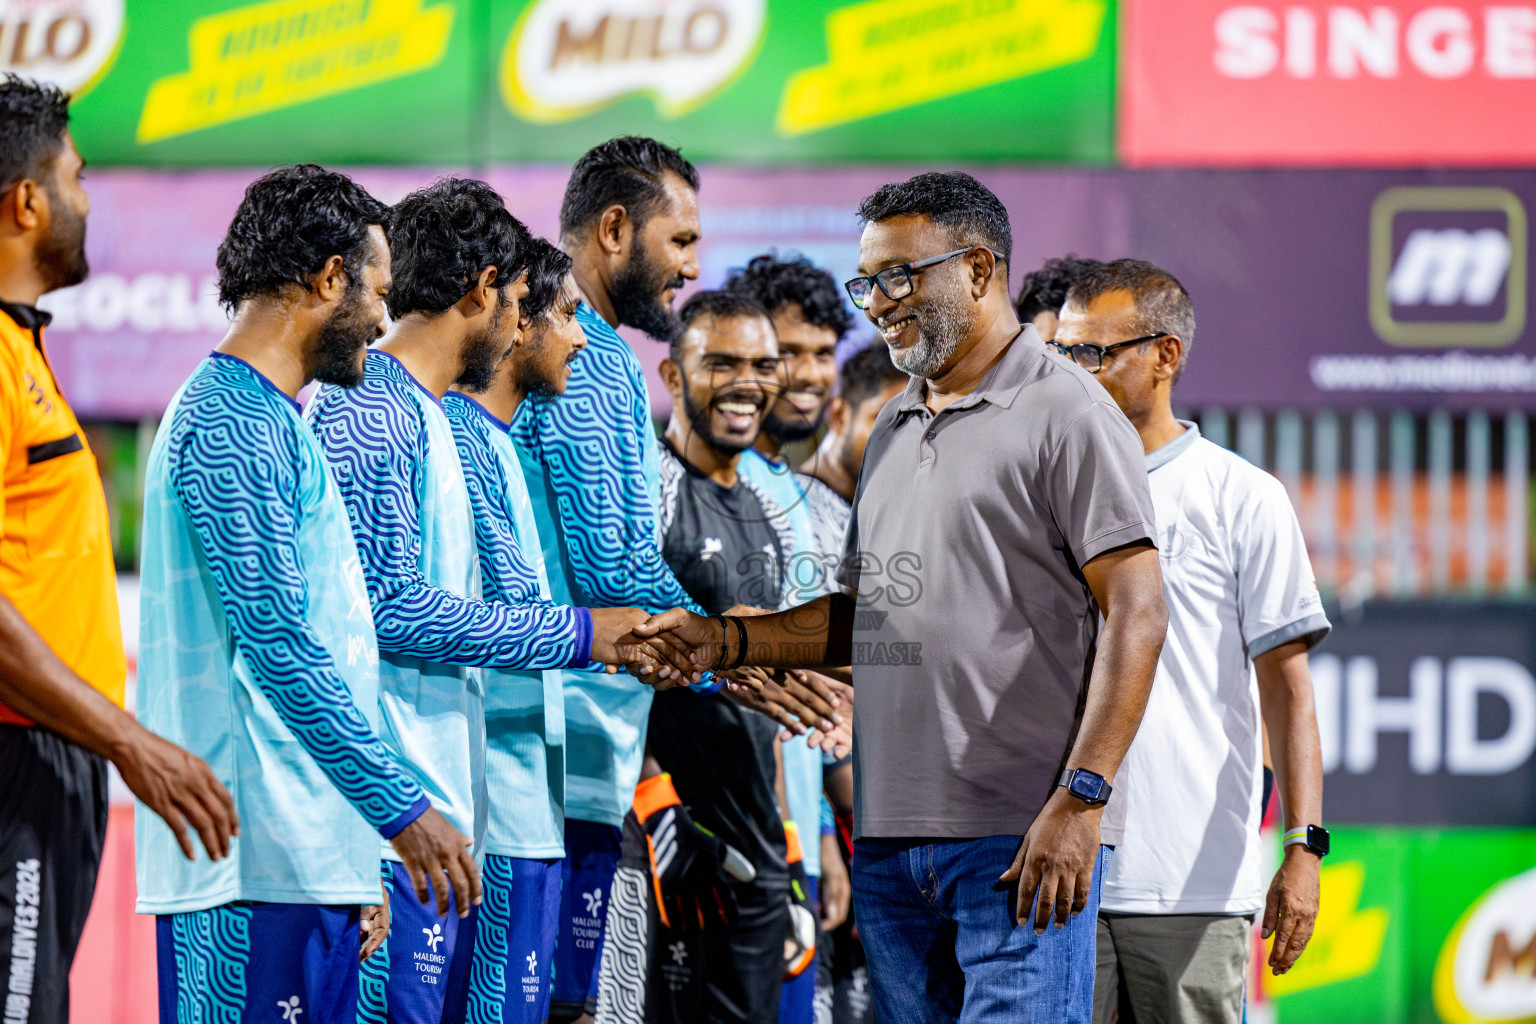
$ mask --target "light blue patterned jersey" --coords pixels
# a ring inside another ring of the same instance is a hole
[[[487,782],[490,801],[486,854],[529,859],[564,856],[565,722],[561,672],[555,669],[525,671],[486,669]],[[541,629],[553,643],[574,644],[571,632],[584,624],[590,632],[590,613],[553,604],[543,556],[520,461],[506,427],[469,396],[451,393],[443,398],[463,466],[473,509],[485,600],[527,607],[540,615]]]
[[[678,606],[700,611],[662,559],[655,530],[660,470],[646,387],[639,360],[617,333],[585,302],[576,311],[588,345],[573,364],[566,390],[558,399],[523,401],[512,425],[512,436],[525,460],[526,478],[557,602],[572,596],[589,607],[638,606],[654,613]],[[564,674],[567,733],[567,817],[619,826],[632,801],[640,769],[652,691],[629,676],[576,672]],[[560,582],[571,592],[565,597],[558,592]]]
[[[453,825],[481,845],[486,825],[483,677],[477,666],[536,668],[586,662],[590,654],[577,643],[553,644],[528,627],[532,613],[526,608],[480,601],[481,581],[469,496],[449,421],[439,401],[386,352],[368,355],[363,383],[354,389],[323,388],[308,411],[347,507],[375,618],[380,651],[380,699],[384,741]]]
[[[738,463],[738,471],[744,480],[762,490],[784,512],[795,543],[784,559],[784,606],[802,603],[820,595],[815,583],[823,574],[822,555],[840,556],[842,552],[824,552],[819,549],[813,524],[803,490],[792,467],[782,461],[770,461],[755,449],[747,449]],[[823,785],[823,753],[798,739],[784,744],[782,749],[785,789],[789,804],[788,817],[796,822],[803,838],[804,866],[808,876],[820,876],[820,813]]]
[[[150,455],[144,511],[138,713],[144,725],[205,759],[233,795],[243,828],[225,861],[185,861],[169,828],[153,813],[135,815],[139,912],[164,914],[198,911],[239,900],[291,903],[350,904],[376,901],[380,835],[393,836],[423,812],[428,801],[420,786],[397,768],[378,736],[378,655],[366,592],[345,510],[317,443],[292,400],[243,361],[218,353],[203,362],[173,399]]]

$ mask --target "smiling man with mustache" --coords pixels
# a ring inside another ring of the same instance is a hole
[[[777,339],[767,312],[751,298],[725,291],[705,291],[692,296],[679,311],[682,325],[660,370],[672,399],[673,413],[662,444],[660,517],[663,553],[680,582],[708,613],[719,614],[738,605],[779,607],[785,561],[794,548],[794,534],[777,502],[739,470],[779,389],[780,367]],[[776,797],[776,723],[722,694],[706,695],[679,688],[657,694],[650,714],[648,746],[660,770],[670,773],[677,795],[699,825],[746,856],[757,872],[754,882],[731,885],[729,899],[740,911],[737,922],[706,929],[663,928],[651,945],[668,969],[652,968],[646,1019],[660,1021],[748,1021],[769,1024],[778,1020],[790,886],[785,831]],[[664,953],[675,942],[685,942],[689,957],[680,970]]]
[[[1153,508],[1137,433],[1092,374],[1048,353],[1033,328],[1020,324],[1006,291],[1012,231],[999,198],[968,174],[928,173],[878,189],[862,202],[859,276],[846,283],[850,297],[880,329],[895,365],[915,376],[904,393],[883,408],[870,435],[837,579],[844,590],[778,613],[725,622],[673,611],[636,630],[644,637],[664,629],[695,650],[696,665],[733,664],[745,644],[757,664],[809,668],[853,662],[856,801],[853,906],[869,961],[877,1017],[926,1024],[992,1021],[1089,1022],[1091,1011],[1097,904],[1108,848],[1122,839],[1123,795],[1110,800],[1116,771],[1141,721],[1168,620],[1156,550]]]
[[[755,445],[741,460],[741,473],[784,508],[796,542],[785,563],[794,601],[806,600],[835,589],[830,568],[842,552],[842,531],[833,539],[819,534],[805,483],[796,472],[796,462],[787,456],[786,446],[814,439],[823,426],[838,373],[835,350],[854,322],[834,277],[802,256],[763,254],[729,275],[725,289],[758,301],[770,313],[783,363],[782,389],[769,407]],[[788,815],[806,837],[804,864],[813,896],[827,921],[840,922],[846,911],[847,878],[832,834],[820,835],[825,768],[822,749],[795,740],[782,746]],[[807,1024],[815,1018],[816,972],[805,971],[785,986],[780,1024]],[[831,890],[824,902],[821,888],[823,863],[831,875]],[[836,770],[851,773],[845,762]],[[803,468],[814,469],[815,456]]]

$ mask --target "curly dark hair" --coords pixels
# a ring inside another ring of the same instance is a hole
[[[481,180],[445,176],[401,199],[390,211],[393,286],[387,300],[390,314],[397,319],[414,312],[436,316],[464,298],[486,267],[497,267],[497,289],[513,282],[529,265],[533,236],[507,209],[500,193]]]
[[[1043,312],[1058,312],[1066,300],[1067,294],[1072,285],[1085,274],[1105,265],[1102,261],[1069,254],[1064,257],[1047,259],[1040,269],[1031,272],[1023,277],[1015,305],[1019,321],[1027,323]]]
[[[832,330],[840,340],[852,326],[853,320],[843,301],[843,292],[829,273],[817,267],[809,260],[800,256],[781,260],[776,254],[764,254],[753,258],[746,267],[731,270],[723,289],[750,296],[771,313],[792,306],[798,306],[804,319],[813,326]]]
[[[63,137],[68,127],[70,96],[54,86],[29,80],[13,73],[0,75],[0,137],[6,141],[0,148],[0,192],[8,191],[21,181],[29,179],[42,183],[51,163],[63,151]]]
[[[769,318],[769,313],[756,299],[746,293],[723,290],[702,290],[694,293],[683,304],[677,313],[678,325],[670,340],[669,358],[679,361],[681,339],[693,324],[706,317],[721,319],[753,317]]]
[[[1003,254],[1005,261],[1011,260],[1011,229],[1007,211],[997,196],[971,175],[961,172],[927,172],[913,177],[904,182],[886,184],[873,192],[860,203],[858,214],[865,223],[875,223],[903,215],[921,215],[946,228],[957,245],[984,245]]]
[[[839,394],[848,406],[855,409],[865,401],[878,395],[893,383],[905,384],[911,379],[910,375],[896,367],[891,359],[888,346],[877,339],[855,352],[846,359],[839,372]]]
[[[520,311],[530,321],[549,315],[560,295],[561,288],[572,266],[572,258],[543,238],[533,238],[531,245],[531,251],[528,261],[528,295],[521,301]]]
[[[588,226],[612,205],[623,205],[638,229],[652,217],[665,198],[663,180],[667,171],[676,174],[695,191],[700,187],[697,169],[675,149],[651,138],[636,136],[620,136],[592,148],[575,163],[566,187],[560,211],[560,230],[563,237]]]
[[[231,311],[248,298],[277,294],[285,284],[296,283],[308,290],[310,280],[334,254],[342,256],[344,269],[355,286],[361,283],[361,269],[372,254],[367,230],[374,224],[388,231],[389,210],[350,178],[312,163],[278,168],[250,183],[216,255],[220,302]]]

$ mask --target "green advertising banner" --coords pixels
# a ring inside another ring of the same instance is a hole
[[[1113,157],[1114,12],[1110,0],[752,0],[533,0],[494,5],[490,34],[499,49],[488,99],[488,155],[499,160],[570,160],[598,139],[627,131],[678,141],[696,159],[752,163],[964,161],[1020,160],[1100,163]]]
[[[467,4],[429,0],[266,0],[260,3],[197,0],[88,0],[54,6],[91,12],[127,9],[116,23],[120,33],[107,64],[88,79],[72,112],[79,148],[95,163],[168,165],[273,164],[298,161],[460,163],[470,159],[469,136],[484,61],[473,44],[473,14]],[[25,0],[0,0],[0,5],[34,10],[50,6]],[[44,70],[13,59],[9,65],[23,74]],[[38,34],[42,19],[35,15],[31,28]]]
[[[1509,1024],[1536,1021],[1536,831],[1496,829],[1339,829],[1334,830],[1332,855],[1323,868],[1321,911],[1313,940],[1293,971],[1278,978],[1263,976],[1264,994],[1279,1024]]]
[[[47,79],[76,91],[75,128],[81,149],[96,163],[155,165],[259,165],[304,160],[350,163],[462,164],[572,160],[595,142],[621,132],[647,133],[678,144],[695,160],[755,164],[1022,161],[1109,163],[1113,154],[1115,0],[494,0],[0,0],[0,69]]]

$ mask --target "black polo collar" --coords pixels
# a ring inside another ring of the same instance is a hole
[[[7,315],[21,327],[36,334],[38,330],[51,322],[53,314],[32,306],[11,303],[0,300],[0,311]]]

